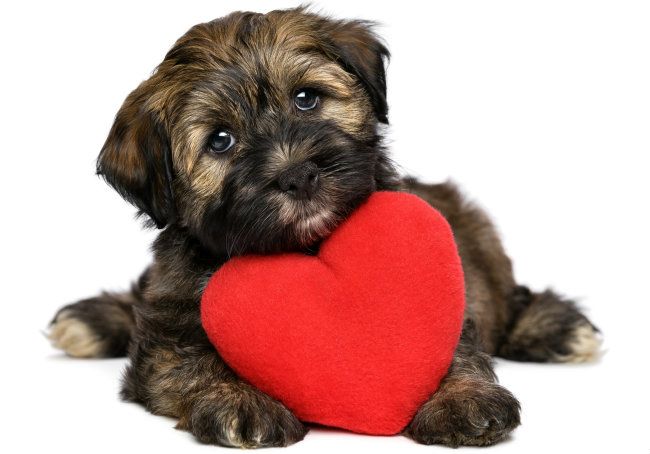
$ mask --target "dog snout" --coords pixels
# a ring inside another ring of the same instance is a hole
[[[306,161],[299,164],[294,165],[283,171],[278,178],[278,183],[281,190],[289,194],[293,197],[299,200],[311,199],[317,190],[319,185],[319,170],[316,164],[311,161]]]

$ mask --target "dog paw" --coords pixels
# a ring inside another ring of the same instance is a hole
[[[240,448],[284,447],[295,443],[303,439],[307,431],[304,425],[285,407],[280,403],[261,393],[231,394],[222,394],[221,399],[206,399],[197,403],[192,410],[188,420],[179,422],[178,428],[188,430],[195,435],[198,440],[203,443]]]
[[[54,347],[62,350],[69,355],[75,357],[87,358],[114,357],[125,356],[134,324],[132,304],[128,302],[119,294],[104,293],[97,297],[84,300],[68,305],[59,310],[50,324],[47,336]]]
[[[476,381],[466,383],[452,392],[444,391],[434,394],[432,398],[422,406],[406,429],[405,434],[417,442],[425,445],[438,444],[454,447],[463,446],[488,446],[504,440],[512,430],[520,424],[520,406],[518,401],[507,389],[490,382]]]
[[[92,327],[81,318],[75,315],[74,309],[62,309],[55,317],[50,326],[47,336],[54,347],[63,351],[67,354],[73,357],[86,358],[98,357],[102,356],[105,349],[104,343],[98,334],[94,331]]]
[[[602,336],[599,331],[580,310],[573,301],[562,298],[550,290],[539,294],[533,294],[532,301],[520,311],[511,330],[504,339],[498,353],[502,357],[513,360],[520,361],[574,363],[588,362],[598,359],[601,353]]]
[[[564,343],[564,347],[561,353],[556,354],[556,361],[568,363],[578,363],[591,362],[596,360],[601,356],[602,337],[601,333],[590,323],[585,320],[575,325],[567,332]]]

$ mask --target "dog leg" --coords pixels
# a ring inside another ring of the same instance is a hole
[[[133,305],[142,300],[142,290],[146,280],[146,271],[133,286],[130,292],[118,293],[111,293],[105,292],[98,296],[67,305],[58,311],[50,323],[47,335],[53,346],[74,357],[86,358],[119,357],[126,356],[128,346],[134,325]]]
[[[118,357],[125,356],[130,336],[130,331],[133,324],[133,316],[129,299],[133,296],[129,293],[116,294],[112,293],[102,293],[101,295],[74,303],[61,308],[50,323],[49,330],[47,334],[53,346],[63,351],[70,356],[84,358]]]
[[[177,428],[189,431],[202,443],[241,448],[279,447],[290,445],[304,438],[307,429],[284,405],[241,380],[229,369],[206,339],[203,345],[194,342],[190,345],[180,346],[176,341],[165,345],[165,340],[148,336],[138,342],[139,337],[136,333],[136,341],[130,352],[132,362],[124,376],[122,395],[124,399],[142,403],[151,413],[179,418]]]
[[[521,301],[518,313],[499,348],[497,354],[502,357],[518,361],[549,362],[569,362],[576,363],[593,361],[599,357],[602,340],[599,330],[583,315],[572,301],[563,299],[553,292],[531,293],[526,287],[518,287]]]
[[[455,447],[463,445],[470,446],[482,446],[491,445],[505,439],[511,431],[520,424],[520,406],[518,401],[509,391],[497,384],[490,356],[481,351],[476,328],[471,320],[467,320],[449,372],[440,384],[439,388],[419,410],[403,433],[420,444],[439,444]]]

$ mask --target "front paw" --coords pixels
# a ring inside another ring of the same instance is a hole
[[[488,446],[505,439],[512,430],[520,424],[520,405],[516,398],[506,389],[495,383],[478,381],[467,381],[434,394],[431,399],[422,406],[404,433],[420,444],[440,444],[454,447],[463,446]]]
[[[179,428],[185,428],[195,435],[200,442],[230,447],[245,448],[278,447],[287,446],[302,440],[307,432],[305,426],[285,406],[268,396],[252,388],[243,387],[239,384],[223,383],[214,392],[197,402],[193,407],[187,420],[179,422]]]

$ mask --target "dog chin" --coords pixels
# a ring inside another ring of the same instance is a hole
[[[308,247],[328,236],[336,226],[338,222],[337,216],[330,210],[324,210],[297,220],[294,225],[294,230],[298,243],[303,247]]]

